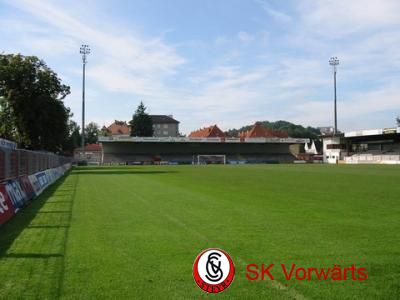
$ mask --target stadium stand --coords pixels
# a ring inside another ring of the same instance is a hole
[[[310,139],[297,139],[289,138],[285,132],[265,129],[258,121],[248,132],[242,132],[240,137],[226,137],[225,133],[216,125],[198,129],[190,133],[188,137],[175,137],[171,136],[165,137],[132,137],[125,134],[114,134],[99,137],[99,142],[101,142],[103,151],[102,156],[102,164],[162,164],[168,163],[173,164],[193,164],[198,163],[200,157],[207,163],[229,163],[233,164],[242,163],[266,163],[293,162],[296,158],[291,149],[291,145],[308,143]],[[125,127],[126,123],[120,122],[121,126]],[[118,133],[118,130],[113,132]]]
[[[293,162],[295,157],[290,150],[290,145],[307,143],[309,139],[293,139],[289,138],[285,139],[275,138],[249,138],[241,141],[240,139],[210,138],[148,138],[124,137],[120,138],[116,137],[101,137],[98,139],[102,142],[103,152],[103,164],[127,164],[164,162],[168,162],[174,164],[191,164],[197,162],[197,155],[226,155],[226,163],[264,163]]]
[[[332,153],[341,160],[346,163],[371,163],[394,164],[400,164],[400,127],[396,128],[391,128],[368,130],[349,132],[343,134],[339,136],[333,137],[328,136],[323,137],[324,145],[324,160],[327,162],[332,162],[328,159],[331,157]]]

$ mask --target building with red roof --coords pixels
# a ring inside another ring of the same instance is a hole
[[[242,139],[247,138],[270,138],[274,137],[281,138],[288,138],[288,134],[284,131],[268,129],[262,126],[260,122],[256,122],[253,127],[249,130],[240,132],[238,136]]]
[[[223,138],[225,137],[225,133],[216,125],[213,125],[213,126],[202,128],[198,130],[191,132],[188,137],[191,138],[202,138],[219,137]]]
[[[103,133],[108,136],[121,135],[130,135],[130,130],[129,126],[126,121],[121,121],[115,120],[110,126],[106,127],[104,126],[102,129]]]

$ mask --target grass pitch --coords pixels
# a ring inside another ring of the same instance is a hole
[[[208,297],[244,299],[260,298],[279,299],[397,299],[400,294],[400,168],[395,166],[259,165],[226,166],[173,166],[76,168],[66,177],[61,179],[8,223],[0,229],[0,299],[138,299],[142,298],[165,299],[204,298]],[[353,264],[367,269],[368,277],[367,281],[297,280],[286,281],[277,271],[276,281],[247,281],[245,269],[248,263],[295,264],[300,267],[332,267],[335,263],[347,268]],[[209,295],[201,291],[194,282],[192,276],[193,261],[200,251],[210,247],[218,247],[227,251],[232,257],[236,267],[234,283],[221,294]]]

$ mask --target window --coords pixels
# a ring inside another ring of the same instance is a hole
[[[168,127],[168,124],[164,124],[163,127],[165,129],[169,128]]]
[[[160,128],[161,126],[161,124],[157,124],[157,128]]]
[[[164,129],[163,134],[164,135],[168,135],[168,131],[165,131]]]

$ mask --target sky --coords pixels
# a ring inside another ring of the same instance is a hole
[[[400,114],[400,1],[396,0],[181,0],[150,0],[110,1],[88,0],[72,1],[0,0],[0,52],[37,56],[45,61],[71,89],[71,93],[64,101],[74,114],[74,119],[80,123],[82,88],[82,59],[79,52],[80,44],[89,44],[91,49],[86,68],[86,120],[96,122],[101,126],[110,124],[115,120],[130,120],[138,104],[143,101],[149,113],[172,115],[180,122],[180,131],[185,134],[197,128],[217,124],[222,129],[238,128],[261,120],[285,120],[305,126],[333,126],[333,72],[328,62],[330,57],[337,56],[340,61],[337,74],[338,128],[343,131],[377,128],[394,127],[396,116]]]

